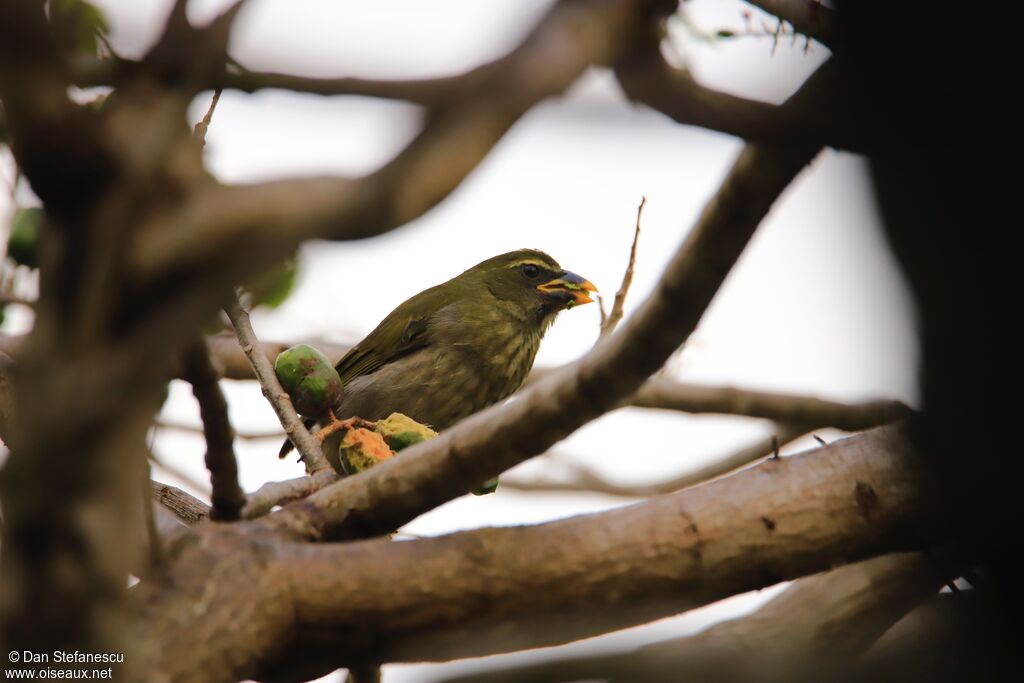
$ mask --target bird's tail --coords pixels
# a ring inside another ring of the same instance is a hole
[[[286,439],[279,451],[279,458],[283,459],[294,449],[294,445],[290,439]],[[308,419],[304,421],[304,426],[308,429],[312,428],[315,425],[316,421],[312,419]]]

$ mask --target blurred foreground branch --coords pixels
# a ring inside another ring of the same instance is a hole
[[[229,419],[227,403],[219,384],[220,378],[212,363],[205,341],[201,339],[185,352],[183,363],[186,380],[191,383],[194,396],[199,404],[206,444],[205,464],[210,473],[212,509],[210,514],[213,519],[230,521],[238,519],[240,511],[245,502],[245,496],[238,482],[238,466],[233,444],[234,432]]]

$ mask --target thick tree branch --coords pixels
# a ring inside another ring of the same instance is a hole
[[[652,32],[615,66],[615,75],[628,98],[656,109],[682,124],[693,125],[732,134],[750,141],[777,144],[823,144],[839,149],[861,151],[868,146],[862,131],[853,125],[848,108],[844,106],[836,66],[827,61],[811,78],[817,81],[814,97],[793,99],[781,105],[750,100],[708,88],[699,84],[688,71],[671,66],[660,53],[660,35]]]
[[[212,510],[211,519],[229,521],[238,519],[246,498],[238,482],[238,469],[234,446],[234,432],[229,420],[227,403],[219,384],[220,377],[211,363],[209,352],[204,341],[200,340],[184,353],[184,378],[191,383],[194,395],[199,405],[206,443],[205,463],[210,473]]]
[[[198,527],[175,548],[173,588],[150,582],[139,587],[140,620],[135,633],[146,647],[139,661],[146,671],[161,671],[166,680],[202,683],[257,677],[267,680],[301,680],[354,662],[441,660],[557,644],[666,616],[735,594],[880,553],[929,547],[942,533],[921,467],[900,428],[887,426],[791,458],[771,459],[735,475],[637,505],[536,526],[476,530],[436,538],[399,542],[382,539],[337,545],[272,543],[244,525]],[[201,666],[186,655],[204,652]]]
[[[309,473],[312,474],[324,469],[330,469],[323,455],[321,447],[305,427],[297,415],[288,395],[281,386],[270,362],[259,350],[259,343],[252,328],[248,313],[242,306],[237,297],[233,296],[225,309],[237,333],[239,344],[249,360],[261,386],[264,395],[276,413],[288,437],[296,447]]]
[[[317,652],[338,666],[351,656],[379,656],[381,661],[443,660],[556,644],[656,619],[731,595],[888,550],[922,547],[934,538],[937,527],[928,521],[925,479],[899,428],[889,427],[852,437],[805,454],[765,462],[729,477],[638,505],[531,527],[484,529],[417,541],[392,542],[381,540],[341,545],[291,545],[278,550],[295,601],[296,643],[303,658]]]

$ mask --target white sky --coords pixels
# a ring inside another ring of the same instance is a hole
[[[565,97],[543,104],[524,117],[461,187],[433,211],[392,234],[358,242],[306,244],[300,251],[300,283],[283,308],[254,315],[257,334],[271,341],[317,337],[356,341],[406,297],[497,253],[525,246],[541,248],[597,284],[610,300],[624,270],[638,201],[647,196],[636,276],[626,315],[648,292],[741,146],[734,138],[673,123],[661,115],[627,103],[609,73],[592,70]],[[671,373],[682,380],[812,394],[846,401],[889,396],[914,403],[917,345],[908,293],[883,240],[862,159],[827,151],[789,189],[759,231],[684,351],[671,362]],[[454,73],[500,55],[515,45],[547,6],[548,0],[332,2],[312,0],[253,0],[240,18],[232,42],[232,54],[248,67],[324,76],[414,77]],[[364,98],[330,98],[267,91],[252,96],[225,92],[207,136],[208,166],[226,182],[320,173],[365,174],[396,153],[416,130],[416,108]],[[622,482],[652,481],[696,468],[765,432],[765,425],[740,418],[694,416],[624,409],[588,425],[556,448],[562,456],[584,460]],[[701,43],[676,19],[670,58],[688,64],[703,83],[741,95],[779,102],[828,54],[818,45],[808,54],[784,39],[773,56],[769,39],[746,38],[712,44]],[[494,495],[456,500],[407,525],[413,533],[434,534],[483,525],[530,523],[623,504],[603,496],[518,495],[500,488]],[[756,605],[768,592],[573,646],[574,652],[628,647],[648,639],[693,631],[714,620]],[[152,40],[169,4],[166,0],[101,0],[114,27],[113,44],[126,54],[138,54]],[[588,351],[597,334],[596,305],[563,313],[544,342],[537,364],[560,364]],[[244,488],[302,473],[298,464],[276,460],[277,441],[237,442]],[[155,437],[155,452],[200,483],[206,481],[201,437],[164,430]],[[239,430],[272,428],[276,420],[253,383],[226,383],[233,420]],[[728,0],[696,0],[686,5],[691,21],[705,29],[742,29],[744,4]],[[482,665],[472,662],[447,665],[387,667],[385,683],[405,683]],[[652,433],[651,449],[612,460],[608,445],[622,428]],[[163,416],[199,425],[197,408],[186,385],[176,382]],[[30,325],[30,313],[11,309],[4,330],[11,333]],[[193,17],[208,17],[224,1],[193,2]],[[209,104],[207,94],[195,101],[189,116],[197,121]],[[166,473],[159,478],[203,494],[187,482]],[[10,215],[10,201],[1,196],[0,217]],[[545,472],[545,458],[522,467]],[[539,656],[535,652],[505,657],[509,661]]]

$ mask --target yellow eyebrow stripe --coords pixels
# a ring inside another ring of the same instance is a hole
[[[516,268],[528,264],[533,265],[546,270],[551,270],[552,266],[542,261],[535,259],[524,259],[511,263],[505,267],[510,268]]]

